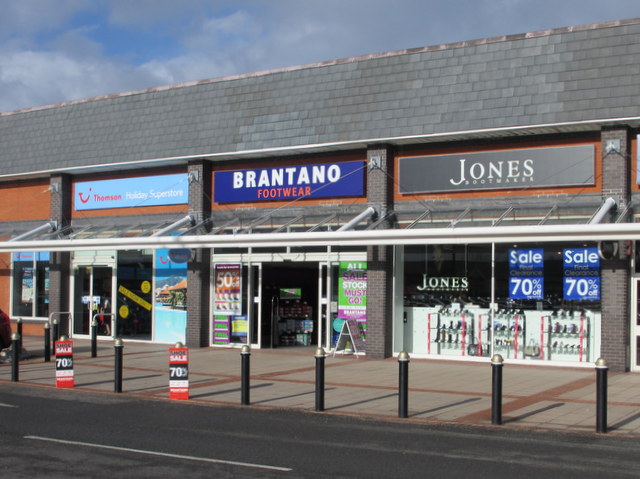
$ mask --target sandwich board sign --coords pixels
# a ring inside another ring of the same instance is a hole
[[[352,318],[345,319],[336,344],[333,355],[335,355],[339,350],[345,353],[350,349],[346,346],[350,343],[353,353],[358,357],[358,353],[365,354],[365,343],[356,319]]]

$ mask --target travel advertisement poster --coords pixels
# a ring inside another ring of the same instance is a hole
[[[155,268],[155,317],[154,340],[161,342],[186,342],[186,329],[187,313],[186,309],[187,287],[187,265],[191,255],[190,250],[178,250],[160,249],[156,251]]]

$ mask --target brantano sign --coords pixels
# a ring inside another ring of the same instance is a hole
[[[364,194],[364,162],[360,161],[288,166],[281,167],[237,170],[216,172],[214,178],[214,200],[219,203],[257,201],[284,201],[302,198],[320,198],[333,197],[360,196]]]

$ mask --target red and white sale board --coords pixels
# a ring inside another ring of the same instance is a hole
[[[170,399],[189,399],[188,359],[188,348],[184,347],[180,348],[169,348],[169,395]]]
[[[67,388],[74,387],[73,353],[73,342],[70,340],[55,341],[56,371],[56,387],[61,388]]]

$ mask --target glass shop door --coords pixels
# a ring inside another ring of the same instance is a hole
[[[112,305],[113,277],[113,268],[109,266],[79,265],[74,267],[73,323],[72,333],[74,336],[81,335],[89,335],[91,320],[95,317],[98,322],[98,336],[111,336],[113,313]]]

